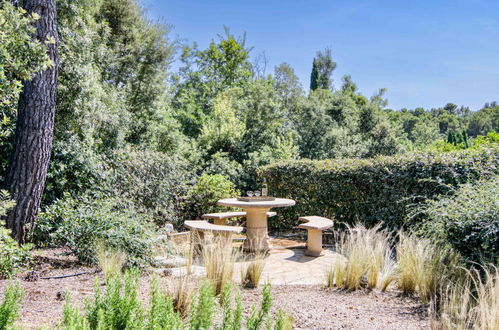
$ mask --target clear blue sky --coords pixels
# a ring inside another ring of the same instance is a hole
[[[402,0],[384,1],[367,0],[363,1],[347,0],[339,1],[291,0],[286,1],[238,0],[209,1],[195,0],[141,0],[151,18],[155,20],[160,18],[173,26],[172,36],[180,38],[189,43],[196,42],[203,48],[218,34],[223,34],[223,26],[227,25],[236,36],[247,31],[247,44],[254,47],[251,53],[253,57],[264,51],[269,61],[268,72],[272,72],[275,65],[284,62],[291,63],[304,87],[308,89],[311,64],[316,51],[329,46],[338,65],[333,75],[335,86],[339,85],[344,74],[351,74],[363,94],[370,96],[382,87],[388,88],[387,97],[391,108],[437,107],[449,102],[469,106],[475,111],[486,102],[499,100],[499,0]]]

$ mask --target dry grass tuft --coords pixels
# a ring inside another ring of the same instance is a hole
[[[259,285],[261,278],[265,265],[265,259],[266,253],[255,253],[253,260],[249,262],[246,266],[241,268],[241,282],[244,287],[251,288],[255,288]]]
[[[398,285],[404,294],[412,294],[417,291],[422,299],[423,303],[429,303],[441,290],[450,279],[459,275],[456,271],[458,268],[459,259],[457,255],[436,245],[429,240],[406,234],[401,232],[399,234],[400,240],[397,246],[398,272]]]
[[[230,238],[217,237],[213,237],[213,239],[204,243],[202,254],[207,277],[212,284],[216,295],[222,294],[224,287],[232,282],[234,271],[234,266],[237,259],[237,252],[232,247]]]
[[[189,279],[189,277],[184,275],[177,278],[174,283],[173,294],[172,298],[173,302],[174,311],[178,313],[183,317],[187,316],[193,299],[194,293],[194,289]]]
[[[106,276],[119,273],[121,272],[125,263],[127,259],[127,254],[122,251],[114,249],[109,249],[104,246],[105,245],[101,243],[97,245],[97,258],[99,267],[100,267],[105,275]]]
[[[482,274],[477,270],[467,271],[463,280],[457,282],[449,283],[442,295],[441,304],[433,306],[432,313],[431,328],[436,330],[467,329],[494,330],[499,328],[499,271],[497,267],[493,266],[484,270]]]
[[[350,290],[356,290],[362,287],[366,287],[372,289],[378,286],[380,272],[386,267],[387,257],[391,256],[390,244],[391,240],[390,235],[386,232],[380,229],[380,225],[368,230],[363,226],[359,224],[352,228],[348,228],[348,232],[340,235],[337,245],[337,251],[345,258],[337,258],[333,264],[331,269],[327,275],[327,285],[332,286],[331,280],[334,280],[335,285]]]

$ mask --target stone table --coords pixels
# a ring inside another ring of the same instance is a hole
[[[247,238],[244,243],[243,248],[245,251],[254,252],[259,252],[268,250],[269,246],[267,240],[268,229],[267,218],[267,214],[272,208],[283,207],[287,207],[295,205],[295,201],[290,199],[277,198],[272,201],[260,201],[256,202],[254,201],[250,202],[240,201],[235,198],[223,199],[218,201],[218,204],[224,206],[240,208],[246,212],[246,232]]]

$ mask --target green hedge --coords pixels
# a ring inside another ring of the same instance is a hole
[[[258,168],[258,177],[267,179],[271,195],[296,200],[296,206],[288,209],[278,209],[278,218],[270,222],[270,226],[275,229],[286,229],[296,225],[296,220],[299,216],[314,215],[333,217],[337,220],[351,224],[359,221],[369,227],[382,222],[387,228],[396,229],[409,226],[406,219],[411,207],[448,192],[457,185],[488,177],[499,172],[498,164],[499,148],[471,150],[443,153],[417,153],[369,159],[335,159],[319,161],[303,160],[281,162]]]
[[[420,234],[427,236],[441,243],[448,244],[463,255],[467,260],[473,262],[498,264],[499,257],[499,176],[490,179],[462,185],[453,195],[430,201],[426,207],[421,208],[418,214],[422,220],[421,225],[418,229]]]

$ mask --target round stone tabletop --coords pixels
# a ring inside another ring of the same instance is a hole
[[[229,199],[223,199],[218,201],[219,206],[220,205],[234,207],[243,208],[241,209],[252,208],[263,208],[286,207],[295,205],[295,201],[290,199],[276,198],[275,200],[271,201],[250,202],[240,201],[235,198],[231,198]]]

